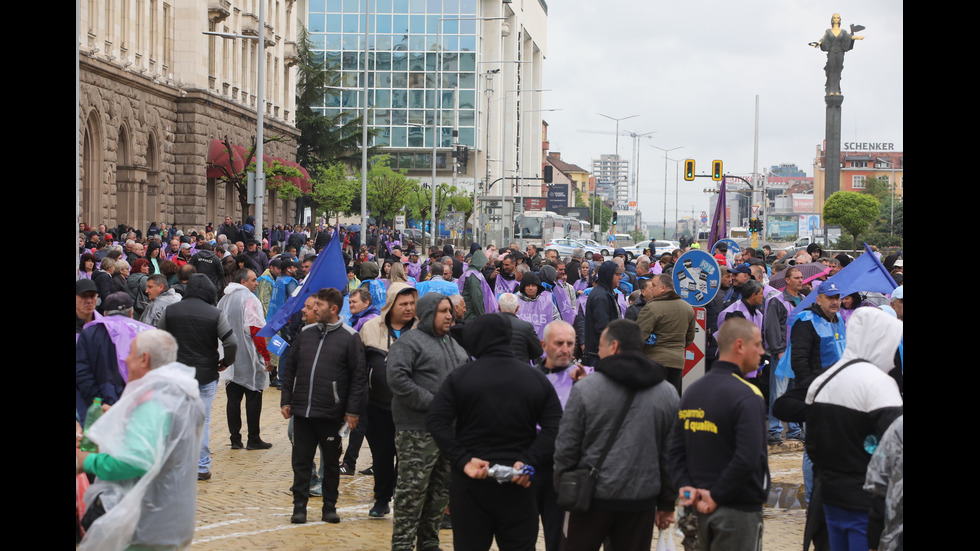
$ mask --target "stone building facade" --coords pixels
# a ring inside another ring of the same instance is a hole
[[[259,51],[257,40],[230,39],[205,35],[204,31],[218,31],[258,37],[258,1],[266,2],[266,24],[263,30],[266,58],[265,137],[280,136],[284,140],[266,143],[265,156],[295,161],[297,131],[294,122],[296,46],[295,0],[107,0],[81,1],[79,45],[80,85],[79,104],[80,221],[92,226],[126,224],[145,229],[151,222],[201,230],[209,221],[219,225],[227,213],[237,220],[244,219],[233,186],[206,176],[210,141],[227,139],[234,145],[250,146],[256,130],[256,57]],[[264,213],[265,225],[294,222],[296,213],[293,202],[281,200],[269,192]]]

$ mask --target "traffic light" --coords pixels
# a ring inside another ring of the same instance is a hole
[[[549,165],[546,165],[543,172],[544,182],[545,183],[549,184],[553,182],[553,166]]]
[[[466,164],[468,162],[469,154],[469,147],[467,146],[462,146],[461,151],[461,160],[462,164]]]
[[[717,181],[721,181],[723,173],[723,164],[721,160],[714,160],[712,163],[712,180]]]
[[[613,214],[612,223],[614,226],[617,225],[618,221],[618,212],[614,211]]]
[[[694,181],[695,177],[695,161],[692,159],[686,159],[685,162],[685,172],[684,179],[687,181]]]

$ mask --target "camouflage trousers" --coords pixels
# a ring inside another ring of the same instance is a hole
[[[398,461],[397,483],[395,489],[392,540],[392,551],[409,550],[415,548],[416,539],[420,550],[439,547],[439,529],[444,512],[449,500],[450,462],[441,454],[435,441],[427,431],[406,430],[396,432],[395,445]]]

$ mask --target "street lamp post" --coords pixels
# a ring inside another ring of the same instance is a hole
[[[667,153],[671,151],[683,148],[683,146],[678,146],[670,149],[666,149],[651,145],[654,148],[663,151],[665,155],[664,181],[665,187],[664,195],[663,222],[663,240],[667,239],[666,229],[667,221],[667,202],[668,198],[667,187],[667,162],[668,160]]]
[[[258,35],[253,37],[239,34],[207,31],[202,34],[228,38],[239,38],[258,41],[258,45],[256,85],[256,115],[257,119],[256,140],[255,217],[259,243],[262,239],[263,217],[263,212],[265,193],[264,148],[264,115],[265,101],[264,94],[265,72],[265,2],[259,1],[259,8]]]

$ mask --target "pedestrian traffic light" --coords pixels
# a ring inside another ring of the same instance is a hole
[[[695,161],[692,159],[686,159],[685,162],[685,172],[684,179],[687,181],[694,181],[695,177]]]
[[[462,146],[461,150],[461,154],[462,164],[466,164],[468,163],[469,153],[469,147],[467,146]]]
[[[721,160],[714,160],[712,163],[712,180],[717,181],[721,181],[723,173],[723,164]]]
[[[614,226],[617,225],[618,221],[618,212],[615,211],[613,212],[612,223]]]

